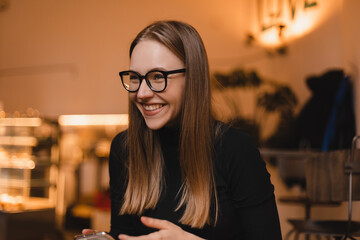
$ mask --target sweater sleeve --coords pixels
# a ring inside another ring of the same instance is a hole
[[[267,170],[265,162],[262,159],[258,150],[253,144],[251,138],[246,134],[238,130],[230,128],[224,135],[222,146],[222,150],[225,157],[225,164],[226,179],[228,190],[236,208],[238,224],[241,230],[241,239],[254,240],[260,239],[277,240],[281,240],[281,233],[278,214],[274,194],[274,187],[270,180],[270,175]]]

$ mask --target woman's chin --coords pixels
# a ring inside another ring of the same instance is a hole
[[[158,130],[164,127],[174,127],[179,125],[179,121],[178,120],[174,120],[158,119],[146,119],[145,117],[145,122],[148,128],[152,130]]]
[[[163,122],[163,121],[155,119],[145,119],[145,122],[148,128],[152,130],[158,130],[160,129],[166,125],[167,124]]]

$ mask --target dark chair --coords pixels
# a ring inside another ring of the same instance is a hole
[[[347,220],[335,220],[291,219],[287,221],[292,225],[293,229],[286,235],[285,240],[289,239],[294,235],[294,239],[298,239],[300,234],[311,235],[315,235],[320,239],[322,235],[330,239],[340,240],[351,239],[356,239],[353,237],[360,237],[360,222],[352,221],[352,201],[356,200],[360,200],[360,176],[353,176],[360,173],[360,152],[356,148],[356,144],[360,136],[356,136],[353,140],[351,150],[339,150],[319,153],[307,161],[306,170],[307,197],[312,201],[321,203],[322,202],[327,203],[331,202],[348,201],[348,215]]]

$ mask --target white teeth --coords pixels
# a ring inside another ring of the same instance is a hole
[[[155,104],[151,105],[143,105],[145,110],[150,111],[152,111],[160,108],[164,105],[158,104]]]

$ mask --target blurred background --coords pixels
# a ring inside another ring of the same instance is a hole
[[[350,148],[352,135],[360,134],[360,91],[359,78],[360,56],[359,0],[353,0],[210,0],[154,1],[140,0],[75,0],[52,1],[48,0],[0,0],[0,240],[23,239],[68,239],[86,227],[109,230],[109,208],[107,159],[111,139],[127,126],[127,93],[122,86],[117,72],[128,69],[129,61],[128,51],[131,41],[142,28],[156,20],[178,20],[188,22],[200,32],[207,50],[214,87],[213,104],[216,117],[243,129],[251,134],[267,162],[278,200],[283,196],[301,196],[305,194],[305,175],[300,169],[304,168],[303,155],[285,155],[295,161],[282,161],[278,155],[289,149],[332,150]],[[290,230],[287,218],[305,218],[304,206],[300,204],[287,204],[279,201],[278,205],[283,234]],[[312,209],[312,217],[325,218],[333,215],[346,218],[346,207],[341,204],[335,207],[317,206]],[[345,78],[348,84],[337,103],[335,99],[338,95]],[[331,122],[331,115],[339,104],[337,124]],[[360,219],[360,206],[354,204],[354,218]],[[329,137],[330,129],[334,129],[334,134]]]

